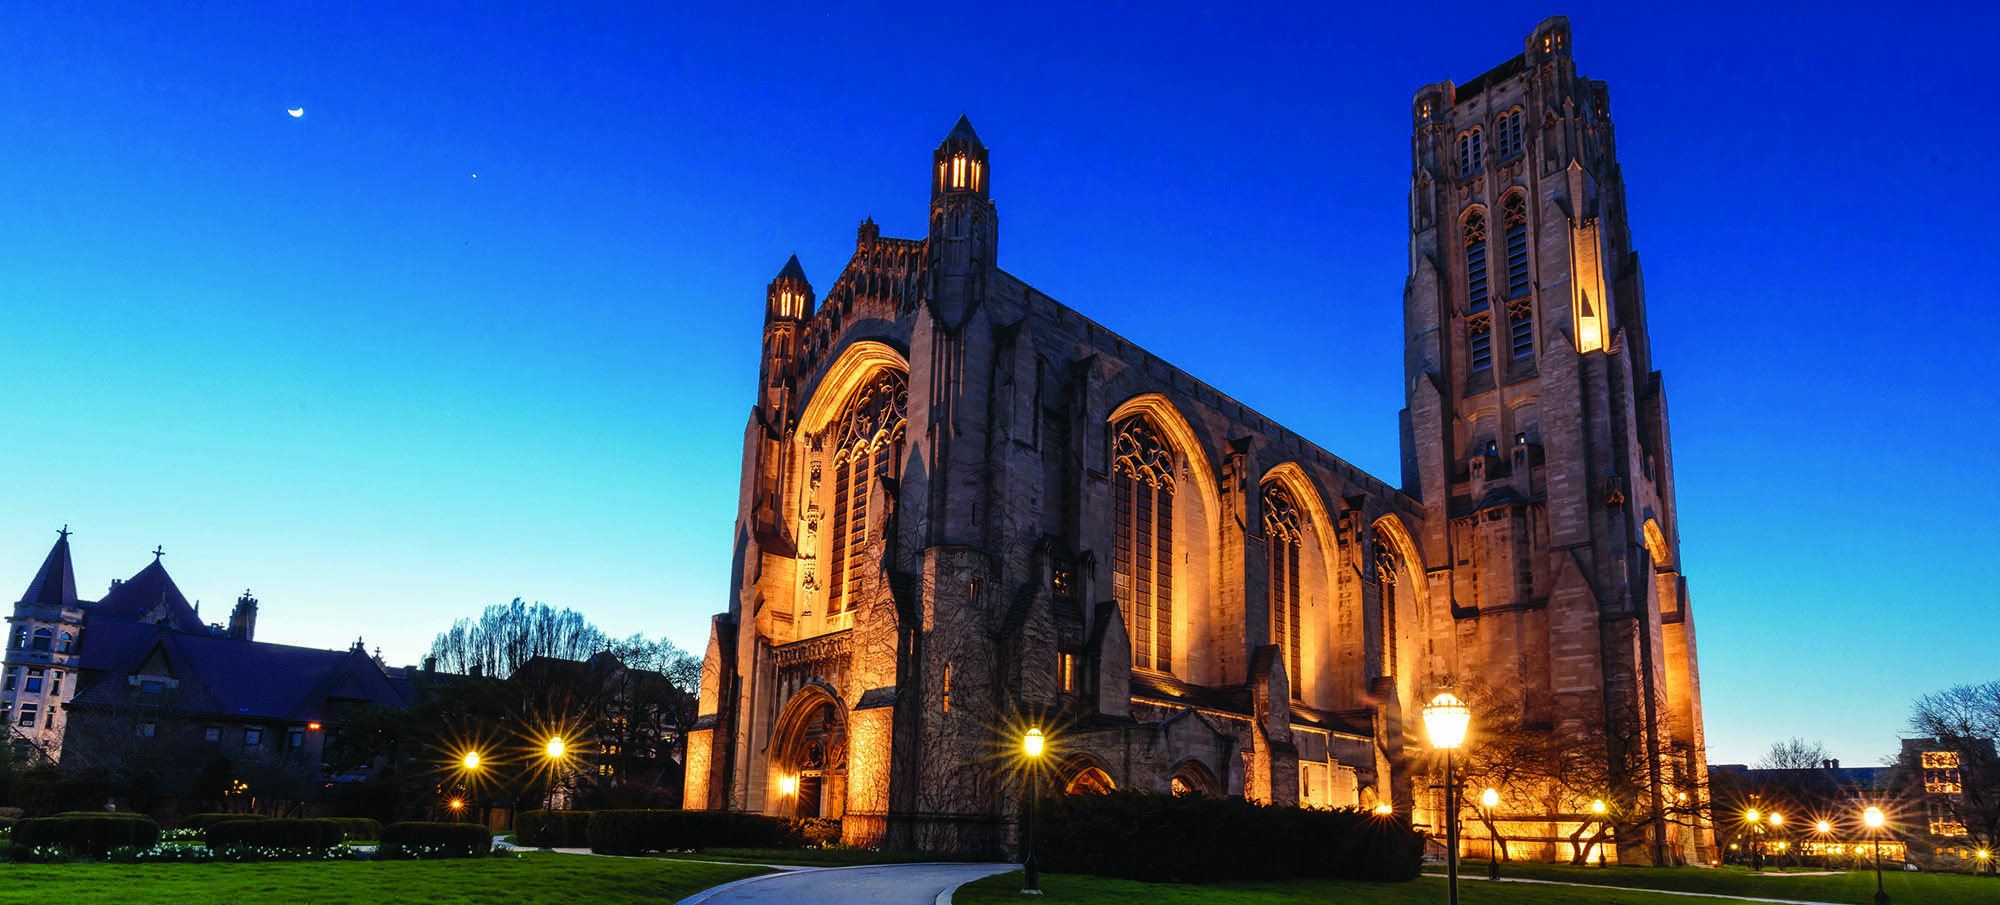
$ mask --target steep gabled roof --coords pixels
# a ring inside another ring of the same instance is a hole
[[[65,527],[21,600],[25,603],[53,604],[63,606],[75,606],[78,602],[73,567],[67,538],[70,534]]]
[[[947,135],[945,140],[949,141],[955,138],[962,138],[967,139],[974,145],[979,147],[983,146],[967,116],[963,114]]]
[[[161,561],[157,559],[128,580],[116,586],[91,608],[91,614],[133,621],[148,621],[147,616],[163,606],[171,627],[186,632],[203,632],[206,628],[185,597],[166,571]]]
[[[249,641],[172,630],[168,627],[92,614],[82,647],[82,669],[101,677],[74,699],[80,705],[125,703],[130,692],[125,677],[160,652],[180,684],[182,707],[231,719],[267,719],[277,721],[306,721],[330,719],[339,706],[328,707],[327,698],[375,702],[400,707],[408,702],[373,659],[360,650],[335,651]]]

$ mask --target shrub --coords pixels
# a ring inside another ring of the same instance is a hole
[[[582,847],[589,845],[588,832],[592,811],[533,810],[522,812],[515,821],[515,842],[519,845],[558,848]]]
[[[810,819],[785,818],[726,811],[644,810],[595,811],[588,826],[588,840],[593,853],[623,854],[672,850],[701,851],[710,848],[797,848],[827,844],[828,840],[839,840],[839,819],[814,818]]]
[[[340,845],[346,832],[337,821],[321,819],[253,819],[217,822],[209,826],[205,832],[205,841],[211,849],[228,845],[246,845],[279,848],[320,849]]]
[[[1240,798],[1213,798],[1122,791],[1101,795],[1067,795],[1042,799],[1035,847],[1043,869],[1053,872],[1087,873],[1129,879],[1196,883],[1260,878],[1317,877],[1380,881],[1413,880],[1421,866],[1423,837],[1400,818],[1379,816],[1356,809],[1320,810],[1252,804]]]
[[[151,818],[137,815],[91,814],[86,816],[62,816],[22,820],[13,827],[12,840],[15,845],[32,849],[48,846],[63,848],[75,853],[103,857],[110,849],[125,846],[149,848],[157,844],[161,829]]]
[[[388,825],[381,832],[377,855],[379,859],[454,858],[481,857],[490,855],[493,849],[493,836],[485,825],[473,823],[432,822],[401,822]]]
[[[363,841],[373,841],[379,839],[383,828],[380,822],[371,818],[351,817],[339,817],[337,818],[321,818],[339,824],[345,831],[345,837],[348,842]]]
[[[181,828],[203,830],[219,822],[266,819],[261,815],[252,814],[202,813],[187,816],[181,819],[180,824]]]

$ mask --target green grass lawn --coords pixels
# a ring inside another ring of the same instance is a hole
[[[1741,867],[1714,869],[1692,868],[1657,869],[1640,867],[1613,867],[1601,868],[1517,862],[1502,865],[1502,876],[1610,886],[1868,905],[1876,888],[1873,871],[1850,871],[1825,877],[1768,871],[1758,874]],[[1931,874],[1884,870],[1883,887],[1894,903],[1920,903],[1924,905],[1990,905],[2000,901],[2000,882],[1992,878],[1952,874]],[[1472,874],[1484,876],[1485,862],[1466,862],[1461,868]]]
[[[589,901],[592,905],[673,902],[706,888],[768,871],[756,867],[529,853],[519,858],[424,861],[236,864],[93,864],[0,866],[0,903],[93,902],[140,902],[167,905],[270,905],[283,902],[348,903],[363,905],[404,902],[431,905],[520,905],[524,903]]]
[[[1042,876],[1043,897],[1022,896],[1023,873],[1017,871],[976,881],[960,888],[953,898],[954,905],[1056,905],[1060,903],[1089,903],[1093,905],[1326,905],[1330,903],[1366,903],[1370,905],[1438,905],[1447,899],[1444,879],[1427,877],[1407,883],[1373,883],[1306,879],[1272,882],[1192,885],[1145,883],[1088,876],[1060,874]],[[1589,888],[1462,881],[1460,889],[1462,905],[1699,905],[1704,899],[1616,888]]]

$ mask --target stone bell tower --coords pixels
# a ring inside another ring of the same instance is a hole
[[[1710,844],[1696,817],[1705,768],[1692,622],[1681,576],[1664,383],[1652,360],[1639,255],[1632,245],[1606,85],[1578,75],[1567,20],[1556,16],[1535,28],[1521,54],[1462,85],[1447,81],[1423,87],[1413,100],[1410,263],[1405,299],[1407,408],[1402,421],[1405,489],[1425,503],[1422,557],[1437,566],[1429,577],[1434,616],[1428,628],[1457,676],[1495,690],[1494,719],[1589,740],[1628,781],[1617,807],[1631,828],[1618,834],[1620,862],[1680,863]]]

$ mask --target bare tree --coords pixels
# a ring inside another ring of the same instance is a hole
[[[1822,769],[1830,758],[1823,744],[1816,740],[1810,742],[1795,736],[1787,740],[1773,743],[1766,753],[1755,764],[1756,769],[1773,770],[1813,770]]]
[[[1904,773],[1929,789],[1946,790],[1956,785],[1957,792],[1927,796],[1959,824],[1974,843],[1990,850],[2000,839],[2000,752],[1996,752],[1996,743],[2000,743],[2000,680],[1986,683],[1961,685],[1920,697],[1913,703],[1909,725],[1913,730],[1936,741],[1938,749],[1956,755],[1956,766],[1926,763],[1904,764]]]

